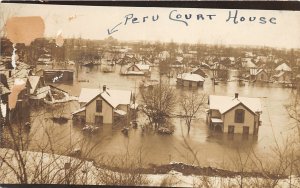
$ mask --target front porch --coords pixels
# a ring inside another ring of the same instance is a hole
[[[210,124],[210,129],[212,129],[214,131],[219,132],[223,132],[224,130],[223,120],[219,118],[210,118],[210,122],[209,126]]]

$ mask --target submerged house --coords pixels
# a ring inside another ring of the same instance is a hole
[[[80,109],[72,113],[72,115],[79,119],[83,120],[87,123],[96,125],[99,124],[114,124],[114,118],[118,116],[124,116],[130,112],[130,106],[132,102],[132,95],[131,91],[123,90],[115,90],[107,89],[106,86],[103,86],[103,90],[101,91],[98,89],[91,89],[83,88],[79,97],[79,101],[81,105]]]
[[[142,64],[138,63],[140,64],[134,64],[128,67],[125,72],[124,74],[127,75],[146,75],[150,74],[151,68],[149,64]]]
[[[285,63],[283,63],[277,67],[276,66],[276,70],[275,68],[276,73],[273,77],[274,80],[281,83],[291,83],[292,77],[292,69]]]
[[[265,82],[269,81],[269,77],[267,73],[264,69],[250,69],[250,80],[253,81],[260,81]]]
[[[43,77],[39,76],[28,76],[28,80],[30,84],[30,94],[29,98],[31,102],[35,104],[36,103],[38,104],[41,100],[41,99],[45,98],[50,91],[50,86],[46,86],[44,82]]]
[[[260,115],[262,111],[261,103],[259,98],[239,97],[237,92],[234,97],[226,96],[222,96],[210,95],[208,101],[209,105],[209,109],[207,112],[207,123],[213,130],[217,130],[225,133],[232,134],[236,133],[249,135],[248,134],[258,135],[259,128],[260,124],[261,126]]]
[[[45,81],[45,82],[60,83],[72,83],[73,81],[74,70],[68,69],[53,69],[49,70],[43,70],[43,74]]]
[[[181,86],[190,87],[198,87],[203,86],[203,84],[205,80],[203,77],[198,74],[190,73],[182,73],[184,74],[179,74],[177,77],[177,84]]]

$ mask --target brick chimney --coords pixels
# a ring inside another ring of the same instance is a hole
[[[239,94],[237,93],[235,93],[235,99],[238,99]]]
[[[106,85],[103,85],[103,92],[106,91]]]

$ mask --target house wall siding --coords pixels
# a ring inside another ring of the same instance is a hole
[[[268,76],[266,72],[263,71],[261,72],[257,75],[257,80],[262,81],[267,81],[268,80]]]
[[[99,96],[88,105],[86,107],[86,122],[89,123],[95,123],[95,117],[96,115],[103,116],[103,123],[106,124],[112,124],[113,122],[113,110],[111,106],[104,100]],[[96,112],[96,100],[102,100],[102,113]]]
[[[250,112],[244,107],[241,105],[239,105],[237,106],[229,111],[230,112],[225,113],[223,118],[224,126],[224,132],[227,133],[228,133],[228,126],[234,125],[232,126],[236,127],[234,129],[234,133],[238,133],[242,134],[243,132],[243,128],[244,126],[248,126],[249,128],[249,134],[253,134],[254,133],[254,129],[255,119],[259,119],[254,117],[256,116]],[[244,123],[235,123],[235,110],[237,109],[241,109],[245,110]]]

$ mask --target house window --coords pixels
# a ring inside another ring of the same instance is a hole
[[[96,100],[96,112],[102,112],[102,100]]]
[[[235,109],[235,123],[244,123],[245,110],[241,109],[237,109],[236,111]]]

